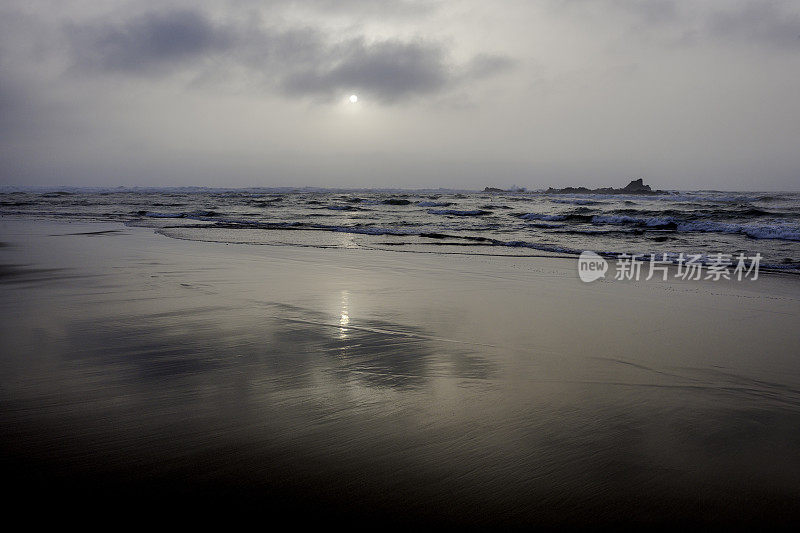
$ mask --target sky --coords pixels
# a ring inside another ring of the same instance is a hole
[[[0,186],[197,186],[230,187],[277,186],[481,189],[485,186],[623,186],[636,177],[658,189],[800,190],[800,0],[438,0],[256,0],[181,1],[1,0],[0,5]]]

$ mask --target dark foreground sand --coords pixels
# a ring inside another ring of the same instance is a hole
[[[32,503],[54,516],[89,515],[102,508],[141,518],[161,509],[190,520],[254,515],[273,524],[280,515],[301,522],[387,526],[426,521],[448,524],[551,524],[701,522],[731,525],[785,523],[800,520],[800,280],[793,276],[764,275],[756,282],[579,282],[574,259],[506,258],[186,242],[116,225],[0,220],[0,447],[7,508]]]

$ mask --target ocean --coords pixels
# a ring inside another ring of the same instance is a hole
[[[587,249],[610,257],[621,253],[651,255],[676,261],[680,254],[761,255],[761,269],[800,273],[800,192],[733,192],[711,191],[673,192],[661,195],[546,194],[542,192],[495,193],[447,190],[327,190],[282,188],[226,189],[184,188],[160,189],[97,189],[17,190],[7,188],[0,192],[0,215],[91,221],[119,221],[132,226],[149,226],[166,236],[183,239],[220,242],[325,247],[379,249],[422,253],[502,255],[574,255]]]

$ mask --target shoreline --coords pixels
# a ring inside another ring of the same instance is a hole
[[[149,230],[154,234],[172,239],[190,242],[253,246],[292,246],[300,248],[312,248],[324,250],[341,249],[349,249],[333,245],[320,245],[296,243],[286,243],[239,241],[207,240],[195,237],[185,237],[166,233],[163,229],[171,229],[138,224],[136,220],[105,221],[88,219],[79,219],[71,220],[58,217],[19,215],[3,215],[0,220],[42,222],[72,224],[114,224],[129,228],[140,228]],[[459,252],[412,249],[402,249],[389,243],[378,243],[389,248],[377,248],[362,244],[356,248],[364,251],[391,252],[410,254],[424,254],[448,256],[472,256],[547,259],[561,259],[575,261],[580,255],[581,251],[553,251],[525,248],[537,251],[533,253],[485,253],[477,251]],[[789,266],[762,264],[759,269],[759,273],[792,277],[800,276],[800,270]],[[627,252],[598,252],[600,256],[608,260],[616,259]],[[451,247],[480,248],[481,245],[466,243],[446,243]],[[288,229],[285,231],[312,232],[325,230],[310,228]],[[674,271],[678,265],[673,261],[669,271]],[[442,246],[442,244],[431,242],[430,245]],[[426,246],[417,242],[416,246]],[[645,265],[647,260],[643,258]]]

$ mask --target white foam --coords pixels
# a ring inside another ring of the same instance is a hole
[[[696,221],[694,222],[686,222],[677,224],[677,231],[684,232],[709,232],[735,234],[743,234],[755,239],[775,239],[795,241],[800,241],[800,227],[793,226],[771,225],[763,225],[759,226],[734,224],[708,221]]]

